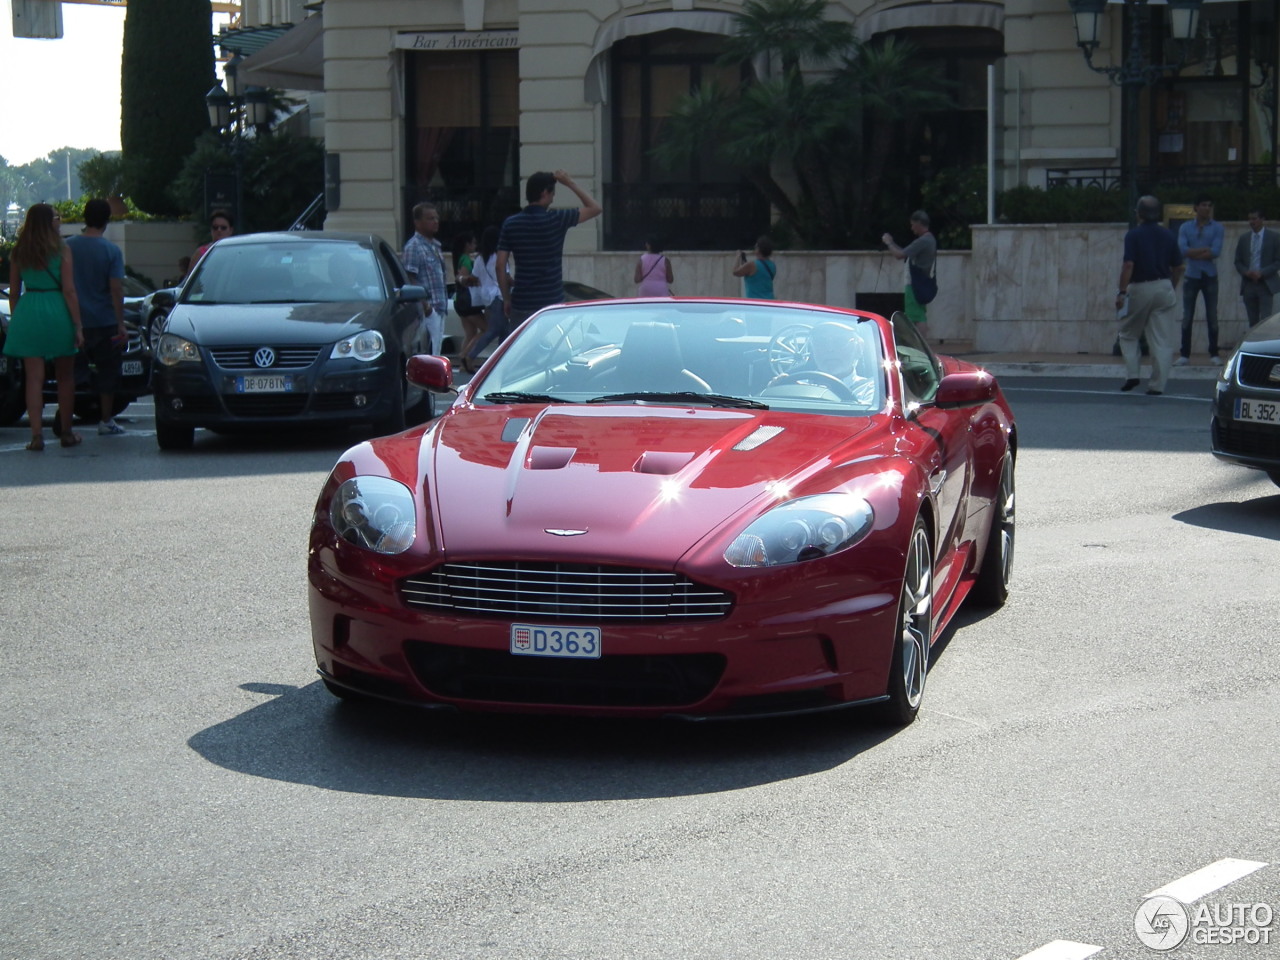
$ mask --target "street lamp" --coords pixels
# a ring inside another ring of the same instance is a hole
[[[1160,79],[1166,72],[1179,70],[1185,63],[1185,48],[1179,62],[1170,64],[1149,64],[1144,47],[1145,23],[1141,8],[1147,6],[1147,0],[1123,0],[1124,18],[1130,37],[1129,53],[1119,65],[1100,67],[1093,64],[1092,57],[1100,42],[1101,22],[1109,0],[1069,0],[1075,24],[1077,42],[1090,69],[1106,76],[1123,90],[1123,120],[1125,132],[1122,153],[1123,176],[1128,193],[1130,217],[1134,216],[1137,199],[1137,171],[1138,105],[1140,89]],[[1171,37],[1178,41],[1188,41],[1196,37],[1201,0],[1168,0]]]
[[[243,59],[237,54],[224,67],[226,89],[220,81],[206,95],[205,99],[211,125],[229,139],[229,150],[235,165],[233,190],[234,206],[232,213],[236,223],[241,223],[243,200],[243,162],[247,129],[252,126],[256,131],[269,123],[271,112],[269,92],[260,86],[249,86],[241,91],[238,69]],[[225,185],[218,185],[215,174],[205,174],[206,215],[217,207],[230,206],[224,200],[217,202],[226,194]]]

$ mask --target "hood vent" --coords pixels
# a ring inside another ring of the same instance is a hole
[[[745,438],[734,445],[733,450],[738,451],[752,451],[782,432],[784,428],[780,426],[772,426],[762,425]]]

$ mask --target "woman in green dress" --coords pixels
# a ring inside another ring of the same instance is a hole
[[[34,451],[43,450],[43,391],[46,357],[54,361],[61,423],[61,445],[68,447],[81,443],[81,437],[72,431],[75,356],[84,341],[74,281],[71,252],[58,233],[59,218],[50,205],[38,202],[29,209],[12,252],[9,285],[10,322],[4,346],[5,355],[23,358],[27,409],[32,438],[26,449]]]

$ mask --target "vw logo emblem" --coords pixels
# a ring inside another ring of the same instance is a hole
[[[273,349],[269,347],[261,347],[254,353],[254,362],[257,367],[262,368],[268,368],[274,365],[276,361],[276,355]]]

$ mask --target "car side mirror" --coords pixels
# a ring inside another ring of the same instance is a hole
[[[406,378],[412,384],[436,392],[444,392],[453,389],[453,383],[451,363],[446,357],[432,355],[414,355],[409,358],[406,369]]]
[[[398,289],[396,293],[396,299],[398,303],[417,302],[428,300],[428,295],[427,291],[423,286],[406,284],[406,285]]]
[[[995,400],[998,390],[997,382],[993,376],[984,370],[974,370],[954,373],[944,376],[940,382],[934,398],[935,406],[942,409],[949,409],[978,406]]]

